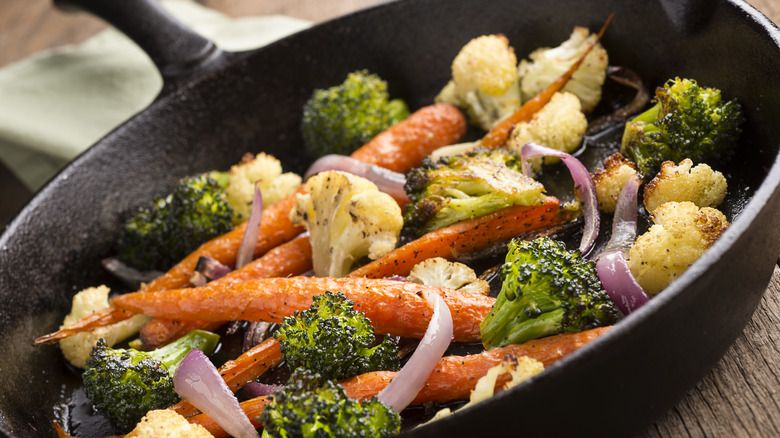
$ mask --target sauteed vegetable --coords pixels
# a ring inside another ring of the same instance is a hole
[[[582,143],[588,113],[596,109],[607,68],[607,54],[596,36],[579,27],[559,48],[538,50],[518,66],[510,41],[498,34],[474,38],[453,61],[452,80],[432,104],[384,130],[348,156],[334,156],[327,147],[295,193],[259,209],[264,197],[258,195],[248,221],[200,246],[164,274],[134,292],[112,297],[108,307],[35,341],[40,345],[141,315],[152,317],[131,345],[148,350],[178,339],[196,329],[220,331],[226,339],[247,332],[242,349],[219,368],[218,383],[226,389],[203,396],[191,391],[199,375],[217,377],[214,365],[196,350],[187,355],[185,370],[174,376],[176,389],[185,398],[170,409],[217,437],[232,433],[257,437],[252,427],[263,428],[263,436],[387,436],[413,424],[406,405],[479,401],[510,382],[517,384],[596,338],[672,281],[716,240],[729,223],[715,208],[727,183],[714,171],[732,152],[743,118],[736,101],[720,107],[720,90],[701,87],[713,99],[677,101],[676,86],[699,87],[692,79],[672,79],[656,94],[661,108],[688,106],[706,111],[677,132],[680,122],[661,126],[664,136],[656,136],[645,115],[626,129],[624,148],[640,164],[618,154],[605,161],[606,170],[587,169],[570,154]],[[360,71],[332,90],[315,92],[308,108],[318,108],[319,123],[344,124],[345,108],[324,108],[334,102],[352,102],[358,79],[382,80]],[[645,192],[645,204],[655,225],[635,242],[640,175],[650,180],[647,138],[658,144],[669,136],[690,147],[681,151],[671,142],[653,152],[652,162],[664,162],[661,173]],[[556,165],[550,158],[561,159],[573,176],[575,191],[547,195],[542,177]],[[607,216],[614,210],[612,237],[605,251],[594,243],[600,228],[598,204]],[[241,266],[235,264],[242,238],[259,219],[257,238],[250,241],[254,260]],[[198,262],[224,267],[189,283]],[[688,156],[703,138],[714,154]],[[485,136],[465,138],[467,117]],[[152,411],[143,424],[171,419]],[[660,126],[686,110],[672,109],[672,116],[653,120]],[[89,363],[94,364],[107,347],[102,340]],[[132,428],[135,420],[115,423],[122,434]],[[349,108],[349,120],[360,120],[363,108]],[[624,306],[629,293],[643,297],[636,305]],[[643,132],[642,154],[631,134]],[[225,407],[226,414],[212,417],[214,404]],[[311,120],[304,119],[303,128],[311,139]],[[571,76],[582,79],[566,93]],[[650,286],[647,278],[665,279]],[[493,287],[494,295],[477,293]],[[376,107],[364,116],[374,118]]]

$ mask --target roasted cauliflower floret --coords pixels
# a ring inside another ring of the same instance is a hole
[[[581,27],[575,27],[569,39],[556,48],[539,48],[529,55],[530,61],[522,60],[518,68],[518,73],[521,78],[521,88],[523,100],[527,100],[535,96],[551,83],[562,75],[579,57],[586,50],[589,43],[596,39],[596,35],[589,33],[588,29]],[[563,89],[576,95],[582,103],[582,110],[587,113],[593,110],[600,100],[608,62],[607,51],[598,43],[585,58],[583,62]]]
[[[508,355],[502,359],[502,362],[488,369],[484,376],[479,379],[471,392],[469,402],[458,409],[465,409],[491,397],[496,393],[497,386],[499,377],[505,374],[509,374],[510,380],[498,387],[499,391],[508,389],[517,385],[539,373],[544,371],[544,365],[537,360],[527,356],[522,356],[518,358],[514,356]],[[453,411],[449,408],[444,408],[436,413],[430,422],[452,415]]]
[[[454,59],[452,65],[452,78],[436,98],[436,102],[446,102],[466,109],[472,124],[488,131],[496,122],[520,109],[521,99],[517,69],[517,58],[505,35],[485,35],[473,39],[465,45]]]
[[[649,296],[654,296],[678,277],[702,255],[722,234],[730,226],[725,216],[719,210],[709,207],[699,208],[693,202],[666,202],[652,212],[652,219],[654,223],[647,232],[641,235],[629,251],[629,268],[639,284]]]
[[[476,294],[487,295],[490,289],[489,285],[486,281],[479,279],[474,271],[466,265],[456,262],[451,262],[443,258],[435,257],[423,261],[414,266],[408,276],[408,280],[415,283],[463,291]]]
[[[628,179],[637,173],[634,163],[619,153],[615,153],[604,160],[604,169],[597,168],[592,176],[594,182],[599,203],[599,210],[610,213],[615,211],[617,200],[624,185]]]
[[[723,200],[727,192],[727,182],[725,177],[721,172],[713,170],[708,164],[701,163],[692,168],[693,162],[689,159],[684,159],[677,166],[671,161],[662,162],[661,169],[657,176],[646,185],[644,191],[644,205],[648,211],[653,211],[659,206],[670,201],[691,201],[699,207],[717,207]]]
[[[104,338],[109,347],[136,334],[149,318],[143,315],[136,315],[128,319],[112,325],[85,332],[78,333],[61,340],[59,345],[65,359],[73,365],[79,368],[84,368],[92,350],[100,338]],[[61,329],[68,326],[93,313],[109,307],[108,300],[109,288],[104,285],[97,287],[88,288],[79,292],[73,297],[71,311],[64,319]]]
[[[213,438],[212,434],[200,424],[189,423],[187,419],[172,410],[166,409],[154,410],[147,413],[138,424],[126,437],[143,438]]]
[[[536,113],[530,121],[517,124],[513,129],[506,147],[512,150],[519,155],[522,147],[529,143],[535,143],[568,153],[574,152],[580,145],[588,124],[586,117],[581,110],[580,101],[572,93],[555,93],[550,101],[540,111]],[[550,164],[558,162],[559,158],[549,157],[541,157],[531,160],[531,165],[534,172],[538,172],[543,164]]]
[[[247,219],[251,213],[255,182],[258,182],[265,206],[278,202],[293,193],[301,185],[301,177],[294,173],[283,173],[281,163],[275,157],[261,152],[256,155],[246,154],[241,162],[231,167],[229,181],[225,190],[226,199],[234,211],[236,222],[240,222]]]
[[[375,184],[366,179],[342,171],[327,171],[316,174],[305,183],[307,194],[296,194],[296,203],[289,216],[294,224],[304,226],[309,230],[313,254],[314,271],[317,276],[340,277],[347,275],[356,261],[366,256],[371,259],[377,259],[395,248],[403,222],[401,209],[391,196],[379,191]]]

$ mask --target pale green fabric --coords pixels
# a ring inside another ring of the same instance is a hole
[[[69,161],[112,129],[149,104],[160,90],[162,84],[160,76],[150,59],[126,37],[114,29],[107,29],[83,43],[46,51],[0,69],[0,159],[34,192]],[[309,26],[309,22],[282,16],[267,16],[231,18],[188,1],[170,0],[162,3],[171,13],[193,29],[226,50],[237,51],[259,47]]]

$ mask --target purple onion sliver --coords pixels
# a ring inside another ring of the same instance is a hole
[[[379,190],[390,195],[394,198],[400,200],[408,199],[404,187],[406,180],[405,175],[400,173],[389,170],[379,166],[363,162],[344,155],[331,154],[323,156],[314,162],[307,171],[304,176],[304,180],[317,173],[330,170],[335,170],[347,172],[367,179],[371,181],[377,186]]]
[[[257,183],[255,185],[255,191],[252,208],[237,256],[235,269],[238,269],[243,266],[252,261],[257,242],[257,238],[260,230],[261,222],[263,211],[263,201],[261,192]]]
[[[102,265],[107,271],[127,284],[137,287],[142,283],[147,283],[164,274],[163,272],[157,271],[141,271],[127,265],[117,258],[106,258],[101,261]]]
[[[617,201],[613,220],[612,233],[609,241],[606,246],[605,251],[620,249],[625,251],[631,247],[636,239],[637,217],[637,198],[639,185],[641,184],[641,178],[638,174],[634,174],[624,185]]]
[[[638,174],[634,174],[624,185],[618,199],[613,221],[612,234],[604,252],[598,256],[596,266],[597,272],[605,290],[624,315],[629,314],[650,300],[635,279],[628,266],[625,255],[636,238],[637,196],[641,178]]]
[[[262,321],[251,321],[248,325],[244,334],[242,348],[244,352],[266,340],[268,338],[274,323]]]
[[[182,361],[177,369],[173,379],[175,391],[184,399],[210,417],[230,435],[240,438],[259,438],[259,434],[252,424],[236,398],[209,359],[199,349],[192,349]]]
[[[201,256],[198,260],[195,268],[195,272],[200,274],[204,277],[206,281],[212,281],[220,278],[231,272],[231,268],[228,266],[211,257],[205,256]]]
[[[584,230],[579,249],[582,254],[586,254],[591,249],[598,235],[600,223],[600,214],[598,208],[598,201],[595,186],[588,170],[579,160],[567,153],[533,143],[529,143],[522,147],[521,153],[523,172],[526,176],[530,176],[531,172],[528,160],[538,157],[551,156],[561,158],[571,174],[582,206],[584,217]]]
[[[405,365],[384,389],[378,395],[378,400],[389,406],[396,412],[400,412],[411,403],[425,383],[453,339],[453,323],[450,311],[442,297],[434,292],[424,291],[424,297],[433,308],[431,319],[424,335],[417,348]]]
[[[648,297],[632,275],[628,266],[623,250],[618,249],[602,253],[599,257],[596,263],[596,269],[603,286],[605,290],[615,304],[624,315],[629,314],[649,301]]]
[[[247,396],[253,398],[264,396],[268,396],[273,395],[273,393],[284,388],[282,385],[273,385],[256,382],[248,382],[242,389]]]

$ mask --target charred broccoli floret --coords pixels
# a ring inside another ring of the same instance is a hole
[[[688,158],[697,163],[706,163],[712,166],[718,166],[728,161],[733,154],[744,120],[742,109],[737,100],[723,101],[719,89],[700,86],[694,80],[677,78],[667,81],[664,86],[656,89],[655,105],[626,124],[620,151],[635,162],[639,171],[647,177],[651,177],[657,173],[664,161],[672,161],[676,163]]]
[[[383,342],[376,345],[374,331],[371,321],[362,313],[354,310],[354,303],[342,293],[327,292],[322,295],[315,296],[310,309],[285,317],[276,335],[280,342],[280,348],[290,368],[304,368],[317,371],[327,379],[335,379],[351,377],[366,372],[380,370],[397,370],[400,365],[397,345],[392,337],[386,336]]]
[[[408,173],[405,188],[411,202],[405,206],[403,236],[409,238],[416,238],[426,233],[466,219],[482,216],[513,205],[532,205],[541,203],[544,198],[542,184],[522,174],[521,161],[515,154],[504,149],[487,150],[477,149],[462,155],[444,157],[435,162],[426,158],[421,167],[413,169]]]
[[[583,258],[579,252],[566,250],[564,243],[547,238],[540,238],[532,241],[513,240],[510,244],[505,263],[501,268],[502,288],[491,311],[480,325],[483,346],[488,349],[526,341],[564,332],[576,332],[611,324],[617,320],[618,310],[602,287],[593,262]]]
[[[348,398],[340,385],[308,370],[300,368],[294,371],[290,379],[283,389],[275,393],[273,402],[266,406],[261,414],[260,419],[264,426],[263,437],[291,438],[296,437],[331,437],[335,438],[366,437],[383,437],[397,434],[400,429],[400,416],[389,407],[374,398],[362,402]]]
[[[304,106],[301,128],[305,149],[313,158],[331,154],[339,154],[346,155],[352,152],[392,125],[408,117],[409,113],[405,103],[401,99],[390,100],[386,82],[376,75],[364,70],[350,73],[342,84],[325,89],[316,90]]]
[[[118,242],[119,259],[136,269],[165,271],[198,247],[199,245],[232,229],[233,225],[233,211],[223,196],[223,187],[206,174],[181,179],[172,193],[165,197],[157,199],[150,208],[143,208],[125,223]]]
[[[206,331],[195,330],[168,345],[149,352],[144,352],[131,349],[116,349],[108,347],[103,339],[93,349],[82,377],[85,393],[92,401],[97,410],[110,420],[121,430],[126,432],[133,428],[149,410],[166,408],[180,400],[174,389],[173,376],[176,368],[190,350],[197,348],[209,355],[213,352],[219,339],[218,335]]]

